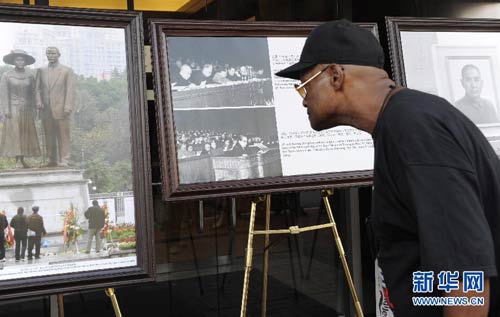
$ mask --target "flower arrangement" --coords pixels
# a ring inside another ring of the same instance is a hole
[[[7,229],[5,233],[4,231],[5,236],[4,243],[5,248],[11,248],[14,246],[15,242],[13,234],[12,229],[8,223],[6,230]],[[1,213],[5,216],[6,215],[6,211],[2,209]]]
[[[136,242],[134,241],[130,241],[132,242],[121,242],[119,245],[119,249],[122,250],[128,250],[135,249],[136,247]]]
[[[118,242],[118,248],[121,250],[132,250],[136,248],[136,237],[135,226],[131,224],[121,224],[123,225],[111,226],[110,225],[109,238]]]
[[[12,228],[8,225],[6,234],[5,239],[5,246],[6,248],[10,248],[14,247],[15,241],[14,236],[12,230]]]
[[[64,242],[67,246],[72,243],[76,243],[77,239],[83,234],[83,228],[79,225],[78,220],[79,219],[77,209],[76,211],[72,203],[69,209],[63,213],[63,234]]]
[[[111,240],[111,236],[110,235],[113,228],[113,227],[110,222],[109,217],[109,209],[106,202],[104,202],[102,208],[104,209],[105,215],[105,222],[104,226],[101,230],[101,238],[105,238],[106,239]]]
[[[120,225],[119,225],[112,227],[111,234],[110,234],[112,239],[116,240],[121,241],[121,239],[132,237],[135,237],[136,234],[134,225],[124,224]]]

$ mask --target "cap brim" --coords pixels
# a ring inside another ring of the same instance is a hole
[[[299,80],[301,72],[315,65],[317,63],[313,62],[299,62],[295,64],[276,73],[277,76],[289,78]]]

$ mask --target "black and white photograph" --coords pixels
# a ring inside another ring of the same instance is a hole
[[[222,38],[210,37],[195,38],[191,37],[168,37],[167,42],[169,58],[169,71],[176,136],[179,177],[180,184],[188,184],[282,176],[277,128],[274,107],[273,88],[271,79],[269,55],[266,38],[238,38],[226,37]]]
[[[174,111],[176,127],[177,153],[180,183],[185,184],[257,178],[278,176],[282,175],[278,137],[275,121],[274,109],[270,107],[263,107],[258,109],[246,108],[199,110],[178,110]]]
[[[257,107],[270,107],[274,106],[273,89],[271,79],[269,55],[266,38],[198,37],[168,37],[167,43],[169,58],[169,72],[172,95],[173,109],[228,108]]]
[[[150,24],[156,109],[163,198],[168,201],[220,196],[289,190],[293,188],[321,188],[344,184],[346,180],[352,184],[368,184],[371,180],[373,161],[373,142],[369,134],[342,127],[326,132],[312,130],[301,97],[293,87],[298,81],[277,77],[275,73],[298,60],[307,36],[318,22],[289,23],[234,21],[152,20]],[[359,25],[378,36],[376,24],[366,23]],[[313,158],[318,164],[309,164]]]
[[[496,65],[497,53],[495,47],[485,47],[477,46],[473,47],[433,45],[433,53],[438,64],[434,68],[436,76],[438,80],[438,94],[449,100],[472,121],[478,125],[500,123],[498,116],[498,112],[497,79],[495,75],[500,71]]]
[[[0,74],[0,228],[6,235],[0,234],[0,280],[5,280],[133,266],[137,265],[134,196],[132,173],[132,157],[125,31],[121,28],[82,27],[76,26],[0,22],[0,32],[3,36],[0,46],[1,63]]]
[[[477,125],[483,127],[500,125],[499,110],[499,98],[500,84],[498,76],[500,69],[498,64],[500,41],[500,33],[493,33],[487,34],[475,32],[416,32],[406,31],[401,33],[401,41],[406,79],[408,87],[428,92],[445,98]]]

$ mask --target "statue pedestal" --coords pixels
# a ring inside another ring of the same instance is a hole
[[[44,219],[45,228],[48,233],[60,233],[63,229],[63,221],[62,216],[63,212],[69,209],[72,203],[79,214],[79,222],[87,223],[83,214],[89,206],[88,180],[83,178],[83,170],[78,170],[69,168],[53,169],[48,168],[46,169],[33,169],[13,170],[0,172],[0,211],[5,210],[9,221],[17,212],[17,207],[23,207],[25,210],[24,214],[28,216],[32,213],[31,208],[34,205],[40,206],[39,213]]]

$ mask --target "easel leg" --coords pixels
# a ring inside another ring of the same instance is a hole
[[[351,293],[354,303],[357,314],[358,317],[364,317],[363,313],[362,308],[356,293],[350,272],[345,255],[345,252],[343,248],[333,215],[329,201],[329,196],[333,195],[333,190],[323,190],[322,195],[327,214],[331,223],[333,224],[332,229],[334,237],[346,277]]]
[[[108,297],[110,297],[116,317],[122,317],[122,316],[117,299],[116,295],[115,294],[114,288],[109,288],[105,289],[105,292]]]
[[[64,301],[63,294],[59,294],[57,295],[59,311],[59,316],[57,317],[64,317],[65,313],[64,312]]]
[[[233,227],[233,229],[236,225],[236,199],[237,198],[233,197],[231,199],[231,227]]]
[[[261,317],[265,317],[267,313],[267,297],[268,281],[269,259],[269,235],[267,232],[265,235],[264,245],[263,274],[263,279],[262,302],[262,312]],[[271,199],[271,195],[267,193],[266,198],[266,202],[265,225],[265,229],[266,231],[270,229],[270,221]]]
[[[204,228],[204,207],[203,200],[199,200],[198,205],[198,232],[201,233],[203,232]]]
[[[253,249],[253,242],[255,219],[257,201],[258,202],[263,200],[262,196],[257,199],[252,201],[250,218],[249,227],[247,247],[246,254],[246,260],[242,298],[240,317],[245,317],[246,313],[248,294],[249,282],[250,272],[252,267]]]
[[[298,299],[297,282],[296,283],[295,267],[293,255],[292,238],[290,235],[287,235],[287,242],[289,251],[289,255],[290,265],[292,277],[292,283],[294,291],[294,296],[296,300]],[[281,212],[284,215],[282,215],[285,226],[285,227],[289,227],[290,223],[288,217],[289,216],[287,211],[285,210]]]

